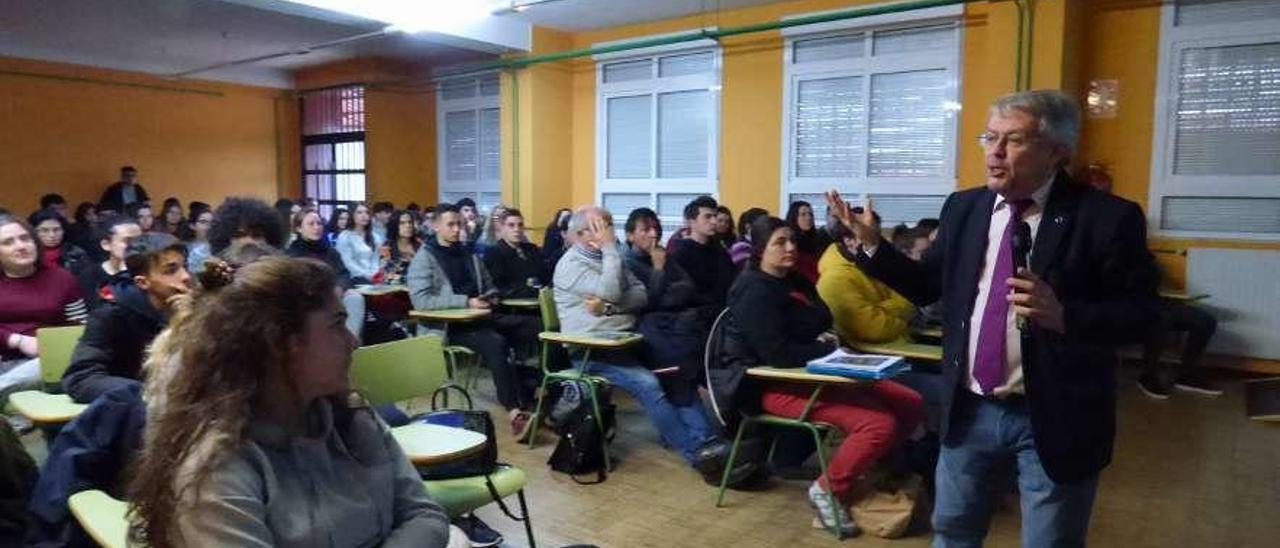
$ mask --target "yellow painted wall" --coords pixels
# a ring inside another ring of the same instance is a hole
[[[170,196],[216,203],[228,194],[251,195],[274,201],[279,183],[275,105],[277,90],[201,82],[175,82],[139,74],[11,58],[0,58],[0,166],[0,204],[24,214],[36,208],[39,194],[58,191],[70,202],[96,201],[107,185],[117,179],[119,166],[131,164],[139,168],[141,181],[155,201]]]
[[[367,193],[370,201],[388,200],[401,207],[413,201],[424,205],[436,202],[438,185],[435,112],[436,98],[434,92],[381,89],[375,86],[366,90],[366,149]]]

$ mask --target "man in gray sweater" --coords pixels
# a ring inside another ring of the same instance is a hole
[[[623,264],[610,213],[596,206],[585,206],[576,210],[570,220],[568,231],[576,236],[576,241],[557,264],[553,278],[555,299],[562,330],[567,333],[593,333],[629,331],[635,328],[635,313],[647,304],[646,288]],[[684,405],[674,405],[666,396],[655,376],[642,366],[638,357],[626,350],[594,351],[586,371],[607,379],[610,383],[633,396],[641,405],[668,446],[676,448],[689,464],[701,472],[708,483],[718,483],[718,473],[727,454],[728,445],[714,434],[699,401]]]

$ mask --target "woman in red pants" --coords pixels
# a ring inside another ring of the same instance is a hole
[[[749,412],[763,411],[785,417],[799,417],[806,405],[813,387],[804,384],[760,383],[745,379],[745,370],[760,365],[797,368],[836,349],[837,340],[831,333],[832,315],[817,293],[813,284],[795,272],[797,252],[792,229],[781,218],[761,217],[751,227],[752,256],[749,268],[741,274],[730,291],[720,359],[712,367],[709,381],[718,401],[731,402],[736,408]],[[811,410],[809,419],[834,425],[846,436],[830,459],[826,473],[809,487],[808,498],[821,522],[829,528],[839,524],[847,535],[857,531],[846,509],[854,482],[891,448],[913,432],[926,415],[922,397],[913,390],[890,380],[863,385],[826,388]],[[842,503],[833,508],[827,493],[833,493]]]

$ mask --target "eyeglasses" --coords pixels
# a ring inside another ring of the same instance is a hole
[[[1030,136],[1015,132],[1002,135],[992,132],[985,132],[977,136],[978,144],[985,149],[997,146],[1003,138],[1006,147],[1019,150],[1025,148],[1031,144],[1041,140],[1040,136]]]

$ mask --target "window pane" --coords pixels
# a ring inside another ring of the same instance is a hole
[[[872,194],[875,211],[882,217],[882,225],[887,227],[899,224],[915,225],[921,218],[938,218],[946,196],[936,195],[890,195]]]
[[[455,204],[460,200],[464,198],[471,198],[474,202],[478,197],[477,193],[471,192],[441,192],[440,197],[441,203]]]
[[[874,75],[872,79],[869,154],[869,176],[923,177],[945,175],[946,119],[947,81],[946,70],[928,70],[890,74]]]
[[[685,206],[702,194],[658,194],[657,199],[657,206],[656,211],[663,227],[664,239],[684,225],[683,211]]]
[[[304,152],[305,158],[304,160],[305,164],[304,169],[310,171],[330,170],[335,168],[333,166],[332,149],[330,144],[320,144],[318,145],[306,145]]]
[[[492,211],[493,207],[501,203],[501,192],[481,192],[478,197],[477,206],[481,211],[487,213]]]
[[[1174,173],[1185,175],[1280,175],[1280,42],[1253,45],[1183,49],[1178,76],[1178,98],[1175,127]]]
[[[493,108],[480,110],[480,180],[493,180],[500,179],[500,126],[499,109]]]
[[[651,122],[652,96],[648,95],[609,98],[607,102],[606,134],[607,138],[607,176],[611,178],[647,178],[651,176],[652,150],[652,133]]]
[[[364,141],[340,143],[334,145],[335,150],[336,169],[341,170],[361,170],[365,169]]]
[[[708,168],[709,142],[710,92],[706,91],[685,91],[659,95],[659,178],[707,177]]]
[[[1233,23],[1280,17],[1280,9],[1275,0],[1178,0],[1175,25],[1180,26],[1206,24]]]
[[[659,77],[671,77],[698,74],[711,74],[713,70],[714,58],[712,52],[699,52],[690,54],[663,57],[659,59]]]
[[[354,86],[309,92],[303,95],[303,135],[313,135],[364,131],[364,87]]]
[[[446,156],[446,171],[450,180],[463,181],[472,181],[477,179],[477,142],[476,111],[472,110],[448,112],[445,119]]]
[[[846,35],[795,41],[793,45],[793,63],[800,63],[838,59],[863,57],[865,51],[864,38],[863,34]]]
[[[1161,224],[1163,229],[1211,232],[1280,234],[1280,199],[1273,198],[1164,197]]]
[[[652,78],[652,61],[648,59],[643,60],[618,62],[605,65],[603,69],[604,72],[603,77],[605,83],[610,83],[635,80],[647,79]]]
[[[481,96],[497,96],[500,90],[499,77],[497,74],[492,74],[481,77],[479,83]]]
[[[866,111],[862,76],[800,81],[794,107],[795,125],[794,158],[795,177],[852,177],[860,174],[866,118]]]
[[[358,174],[342,174],[336,175],[337,191],[337,199],[343,201],[365,201],[365,174],[360,173]]]
[[[922,27],[880,32],[875,33],[874,44],[874,54],[879,55],[907,53],[912,52],[955,48],[955,28],[952,24],[943,26]]]
[[[441,95],[444,100],[460,99],[474,97],[476,92],[476,80],[473,78],[465,78],[443,82],[441,89]]]

